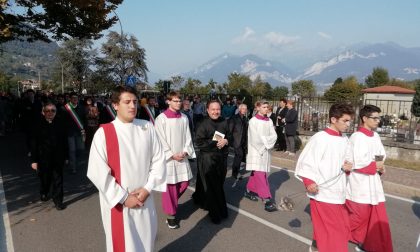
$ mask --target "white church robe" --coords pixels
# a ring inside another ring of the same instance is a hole
[[[154,243],[157,230],[157,221],[155,207],[151,190],[162,191],[166,190],[166,180],[165,157],[160,142],[153,126],[150,122],[135,119],[132,123],[123,123],[117,117],[112,123],[115,127],[119,148],[121,182],[120,186],[115,180],[108,165],[107,151],[105,135],[103,129],[99,128],[94,136],[90,152],[87,176],[97,188],[99,192],[100,205],[103,224],[106,237],[106,243],[107,251],[113,251],[111,220],[111,209],[117,205],[123,203],[129,192],[142,187],[149,191],[150,195],[143,206],[138,208],[129,208],[123,207],[123,222],[125,250],[134,252],[143,251],[153,251]]]
[[[246,159],[246,170],[253,171],[270,172],[271,160],[271,150],[274,146],[277,140],[277,135],[272,121],[268,118],[263,118],[258,113],[254,117],[249,120],[248,133],[248,153]]]
[[[192,174],[188,158],[196,158],[196,156],[189,127],[188,117],[181,113],[177,113],[173,112],[168,109],[157,117],[155,121],[155,128],[163,148],[166,162],[167,180],[167,184],[174,184],[185,181],[189,181],[192,177]],[[189,155],[185,159],[178,161],[171,159],[172,155],[185,152]]]

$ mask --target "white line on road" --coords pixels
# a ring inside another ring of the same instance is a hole
[[[12,235],[10,227],[10,222],[7,207],[7,203],[4,190],[2,176],[0,170],[0,214],[2,215],[3,221],[3,227],[0,226],[0,234],[3,232],[6,234],[0,236],[0,248],[6,249],[7,252],[14,252],[14,249]]]
[[[236,207],[228,203],[227,202],[227,207],[232,210],[236,212],[254,220],[266,226],[282,233],[290,237],[308,245],[312,245],[312,240],[306,238],[290,231],[284,228],[274,224],[257,216],[250,213],[246,211]],[[192,191],[196,190],[190,186],[187,188]]]

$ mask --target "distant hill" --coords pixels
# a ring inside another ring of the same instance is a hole
[[[390,77],[405,80],[412,80],[420,78],[420,48],[406,48],[394,43],[390,42],[389,43],[367,44],[359,44],[344,50],[325,60],[319,60],[307,67],[293,71],[283,63],[263,59],[255,55],[237,56],[226,53],[209,61],[193,70],[183,74],[181,76],[199,79],[203,82],[208,82],[211,77],[219,83],[227,81],[227,76],[232,72],[236,72],[250,75],[252,79],[259,75],[263,80],[268,82],[274,86],[283,85],[290,85],[291,82],[303,79],[310,79],[322,88],[333,83],[336,78],[341,77],[346,77],[352,75],[356,76],[360,82],[364,82],[366,76],[372,73],[373,68],[378,67],[382,67],[388,70]]]
[[[55,42],[48,43],[37,41],[32,43],[19,41],[11,41],[0,45],[0,69],[5,73],[9,75],[16,75],[25,78],[38,78],[38,73],[40,71],[42,79],[50,79],[51,75],[52,66],[57,60],[54,58],[55,52],[59,47]]]

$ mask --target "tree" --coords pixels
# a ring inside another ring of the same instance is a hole
[[[29,41],[40,40],[50,42],[52,38],[58,40],[74,38],[83,39],[97,39],[101,37],[101,32],[112,26],[118,19],[116,16],[108,17],[112,11],[124,0],[72,0],[62,1],[40,0],[16,0],[14,1],[0,0],[0,43],[17,39],[25,39]]]
[[[248,95],[252,87],[252,82],[249,76],[233,72],[228,77],[228,81],[225,86],[227,93],[232,94],[239,94]]]
[[[420,117],[420,79],[419,79],[415,81],[415,90],[416,92],[413,98],[412,107],[411,106],[411,111],[416,117]]]
[[[333,85],[325,92],[324,97],[326,100],[334,102],[345,101],[354,101],[360,97],[361,95],[361,91],[362,87],[358,82],[356,77],[355,76],[352,76],[348,77],[340,83],[337,83]]]
[[[182,89],[181,87],[181,93],[186,94],[190,94],[197,93],[198,90],[201,85],[201,81],[197,79],[188,78],[186,82],[186,83]]]
[[[73,39],[64,42],[62,47],[57,50],[57,57],[59,61],[63,66],[65,77],[69,84],[80,93],[84,88],[84,82],[89,80],[91,72],[92,72],[90,68],[94,61],[96,54],[96,50],[92,50],[92,44],[93,44],[91,40],[83,40]]]
[[[367,76],[365,80],[366,85],[370,88],[384,85],[388,84],[390,80],[388,72],[385,68],[377,67],[373,69],[372,74]]]
[[[273,97],[275,100],[279,100],[285,98],[287,98],[289,91],[287,87],[283,86],[279,87],[275,87],[272,92],[273,93]]]
[[[292,83],[292,95],[298,95],[302,97],[311,97],[315,95],[316,93],[316,89],[312,80],[300,80]]]
[[[264,98],[271,98],[272,92],[272,88],[270,84],[261,80],[260,76],[256,76],[258,77],[254,80],[252,87],[250,94],[253,96]]]
[[[177,76],[173,76],[172,75],[171,80],[170,80],[174,90],[179,90],[181,87],[184,81],[184,78],[182,76],[178,75]]]
[[[113,80],[121,85],[123,85],[129,76],[135,76],[138,80],[147,82],[147,73],[148,69],[145,60],[145,50],[138,45],[138,40],[134,36],[120,35],[119,33],[111,31],[107,36],[107,40],[103,45],[102,43],[101,51],[104,57],[98,59],[98,67],[102,69],[103,72],[108,72]]]
[[[343,83],[343,79],[340,77],[338,78],[334,81],[333,86],[338,84]]]

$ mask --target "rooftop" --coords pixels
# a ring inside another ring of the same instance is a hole
[[[385,93],[402,94],[414,94],[416,93],[415,90],[404,88],[397,86],[378,86],[378,87],[363,89],[362,92],[365,93]]]

